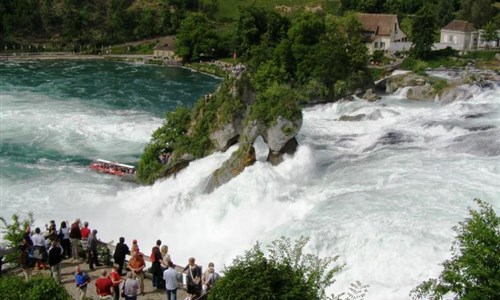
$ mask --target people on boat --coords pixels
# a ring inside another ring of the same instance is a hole
[[[101,160],[97,160],[93,162],[92,162],[89,168],[99,171],[114,175],[119,175],[132,174],[132,176],[136,172],[134,167],[117,163],[114,163]]]

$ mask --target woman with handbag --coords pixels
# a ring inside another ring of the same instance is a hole
[[[193,300],[191,299],[196,299],[201,293],[201,278],[202,274],[201,269],[198,265],[195,264],[195,259],[196,258],[192,257],[188,259],[188,265],[184,268],[183,272],[187,270],[188,270],[187,274],[188,276],[187,289],[188,299]]]

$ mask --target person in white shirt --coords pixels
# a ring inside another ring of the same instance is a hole
[[[45,239],[41,233],[40,228],[37,227],[35,230],[35,234],[31,237],[33,243],[34,251],[34,255],[36,262],[36,266],[38,270],[44,269],[48,269],[48,267],[46,261],[48,257],[47,250],[47,244]]]

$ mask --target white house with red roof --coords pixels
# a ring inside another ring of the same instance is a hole
[[[371,14],[359,13],[358,18],[362,25],[364,35],[366,39],[366,45],[369,49],[369,53],[372,53],[377,50],[381,50],[385,52],[389,51],[393,52],[394,51],[403,50],[402,48],[406,48],[405,50],[409,50],[410,43],[407,42],[407,35],[400,29],[397,15],[391,14]]]

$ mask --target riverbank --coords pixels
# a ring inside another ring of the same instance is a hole
[[[224,78],[231,70],[232,64],[223,63],[204,62],[187,64],[183,64],[179,61],[166,61],[162,59],[156,58],[152,55],[138,54],[112,54],[96,55],[82,54],[67,52],[40,52],[38,53],[0,53],[0,61],[20,61],[43,60],[109,60],[114,61],[137,62],[147,64],[162,65],[176,67],[183,67],[191,70],[220,78]]]

